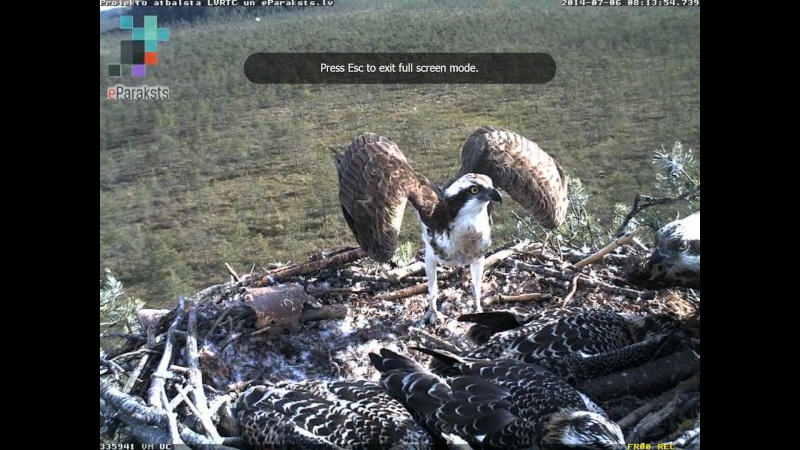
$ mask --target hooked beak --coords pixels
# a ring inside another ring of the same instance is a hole
[[[658,250],[660,249],[656,249],[653,253],[649,259],[650,263],[652,264],[656,264],[661,262],[665,259],[665,255]]]
[[[493,188],[491,189],[486,189],[485,194],[488,199],[502,203],[502,198],[498,190],[497,190]]]

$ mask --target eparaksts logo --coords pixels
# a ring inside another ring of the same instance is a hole
[[[107,98],[111,100],[165,100],[169,99],[169,88],[164,86],[149,86],[145,85],[137,86],[133,86],[115,85],[107,89]]]

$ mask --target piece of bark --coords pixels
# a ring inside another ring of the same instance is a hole
[[[257,322],[257,329],[262,329],[269,326],[290,329],[299,327],[304,306],[308,302],[315,302],[315,298],[307,294],[302,286],[294,283],[277,286],[273,286],[254,288],[246,288],[244,299],[244,304],[255,311]]]

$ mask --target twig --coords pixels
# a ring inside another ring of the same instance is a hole
[[[175,332],[182,321],[185,313],[184,309],[185,301],[182,296],[177,307],[177,314],[168,330],[162,357],[156,370],[151,376],[152,381],[148,394],[148,403],[152,406],[158,409],[163,409],[165,405],[161,404],[160,391],[164,389],[164,385],[167,378],[171,378],[172,374],[168,370],[170,360],[171,360],[174,342],[174,336]]]
[[[338,267],[344,264],[352,262],[366,256],[365,252],[359,248],[321,259],[291,266],[275,271],[256,280],[252,284],[253,287],[261,287],[268,286],[287,281],[295,276],[306,275],[325,268],[334,267]]]
[[[398,281],[408,276],[423,270],[425,266],[423,261],[418,261],[404,267],[394,269],[387,272],[387,278],[391,281]]]
[[[632,242],[635,236],[645,231],[645,227],[640,227],[635,230],[622,236],[588,257],[580,261],[573,266],[577,269],[579,269],[586,265],[594,263],[610,252],[621,246]]]
[[[651,412],[646,416],[634,427],[626,438],[626,442],[637,442],[642,441],[642,438],[646,437],[656,428],[660,425],[668,418],[672,416],[679,416],[699,403],[699,396],[692,396],[681,393],[676,393],[672,399],[657,412]]]
[[[576,291],[578,283],[578,280],[581,275],[580,273],[577,273],[571,281],[571,286],[570,290],[563,300],[562,304],[565,308],[570,305],[570,301],[574,295]]]
[[[351,294],[370,293],[374,292],[374,289],[367,287],[356,287],[352,287],[330,288],[325,288],[316,290],[312,290],[309,294],[317,298],[326,295],[340,293]]]
[[[171,409],[167,409],[165,412],[167,419],[168,425],[168,429],[171,437],[171,441],[175,444],[184,444],[183,440],[180,438],[180,434],[178,430],[177,418],[177,414]],[[160,393],[162,404],[169,405],[170,403],[163,386]]]
[[[615,236],[621,236],[628,224],[638,213],[647,208],[653,206],[671,204],[676,202],[690,199],[700,194],[700,185],[698,184],[688,191],[681,195],[676,197],[656,198],[641,194],[637,194],[634,200],[631,210],[627,215],[615,233]]]
[[[217,319],[212,326],[204,336],[204,339],[208,339],[216,329],[223,320],[227,317],[231,310],[231,307],[227,307],[220,315]]]
[[[125,373],[126,371],[120,366],[116,363],[112,361],[107,360],[104,358],[100,357],[100,364],[106,365],[110,367],[113,372],[118,373]]]
[[[580,277],[577,284],[583,287],[596,288],[609,293],[617,295],[621,295],[634,300],[645,298],[647,291],[639,291],[634,289],[624,288],[612,285],[599,280],[590,279],[586,277]],[[532,265],[516,260],[514,263],[514,267],[520,270],[525,270],[537,273],[541,275],[548,276],[559,280],[568,281],[572,281],[573,278],[561,271],[541,266]]]
[[[221,443],[222,439],[215,427],[212,421],[208,406],[207,399],[203,388],[202,375],[199,366],[199,353],[196,335],[197,313],[197,305],[196,301],[189,311],[188,326],[188,334],[186,339],[185,354],[189,367],[189,380],[193,387],[191,393],[198,413],[198,419],[207,433],[215,443]]]
[[[228,271],[232,276],[236,282],[240,282],[240,277],[236,271],[234,270],[230,264],[226,262],[224,264]]]
[[[662,406],[676,395],[681,393],[698,389],[700,385],[700,375],[698,374],[690,378],[681,382],[671,390],[660,395],[654,399],[631,412],[617,422],[622,429],[627,429],[637,423],[647,414]]]
[[[153,349],[147,348],[140,348],[140,349],[118,355],[109,360],[116,362],[117,360],[125,358],[126,359],[134,357],[142,354],[157,353]]]
[[[190,385],[177,385],[178,394],[170,401],[169,406],[170,409],[173,410],[182,403],[185,396],[192,388]]]
[[[409,327],[409,333],[421,339],[434,344],[441,349],[446,350],[453,353],[459,354],[462,350],[458,348],[455,344],[451,343],[429,333],[419,328],[411,326],[413,327]]]
[[[522,251],[530,244],[530,240],[525,240],[509,248],[497,252],[485,258],[484,265],[484,270],[487,270],[500,262],[514,254]]]
[[[523,293],[525,294],[511,295],[499,295],[497,300],[493,301],[496,302],[500,301],[507,302],[513,302],[536,301],[543,301],[552,298],[552,294],[540,293]],[[486,299],[485,304],[489,304],[493,303],[492,299]]]
[[[144,354],[133,373],[131,374],[123,388],[123,392],[127,394],[132,390],[138,380],[139,382],[139,377],[145,366],[149,358],[149,354]]]
[[[395,300],[412,296],[420,294],[427,292],[427,283],[422,283],[387,293],[382,293],[374,296],[374,299],[379,300],[386,301]]]

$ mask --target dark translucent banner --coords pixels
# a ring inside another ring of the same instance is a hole
[[[439,83],[462,84],[540,84],[548,82],[554,77],[556,70],[555,62],[550,55],[543,53],[255,53],[248,57],[244,65],[245,76],[253,83],[266,84],[435,84]]]

